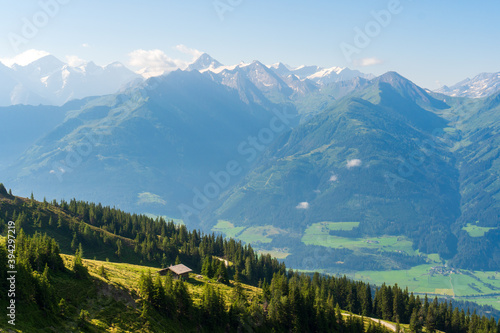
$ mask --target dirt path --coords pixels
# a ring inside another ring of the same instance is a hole
[[[273,172],[269,177],[264,186],[265,187],[266,187],[274,174]]]
[[[379,319],[371,318],[369,318],[373,321],[380,324],[388,329],[394,331],[392,332],[396,332],[396,325],[389,323]]]
[[[363,317],[369,319],[376,323],[380,323],[381,325],[394,332],[396,332],[396,325],[390,323],[382,320],[368,317]],[[347,317],[351,315],[351,314],[346,313],[342,313],[342,315]],[[360,317],[362,316],[352,314],[356,317]]]

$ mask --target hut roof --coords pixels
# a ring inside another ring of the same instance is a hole
[[[168,267],[167,269],[178,275],[184,274],[187,273],[192,272],[192,269],[182,264],[178,264],[178,265]]]

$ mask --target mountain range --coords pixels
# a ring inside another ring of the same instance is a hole
[[[32,105],[62,105],[71,100],[114,93],[128,83],[141,77],[127,68],[122,64],[117,62],[104,66],[99,66],[92,62],[85,63],[79,66],[71,66],[51,55],[47,55],[26,65],[10,64],[10,68],[0,62],[0,106],[7,106],[19,104]]]
[[[460,97],[477,98],[486,97],[500,91],[500,72],[495,73],[483,73],[479,74],[471,79],[468,78],[450,87],[444,86],[436,91],[436,92],[455,97]]]
[[[27,64],[20,64],[13,62],[0,63],[0,106],[6,106],[22,104],[27,105],[55,105],[60,106],[71,100],[114,93],[121,89],[137,83],[143,78],[141,73],[148,70],[144,69],[135,73],[117,61],[105,66],[99,66],[92,62],[72,66],[49,54]],[[264,77],[253,76],[253,83],[258,85],[277,84],[286,89],[285,95],[290,95],[294,92],[299,95],[303,95],[308,92],[315,91],[329,83],[348,80],[356,77],[373,78],[372,74],[364,74],[358,71],[340,67],[326,68],[315,66],[302,66],[295,68],[281,64],[266,66],[257,61],[250,64],[242,64],[231,66],[225,66],[205,53],[187,67],[187,71],[196,70],[202,72],[210,72],[225,77],[224,84],[229,85],[234,85],[234,80],[231,76],[237,72],[242,71],[248,75],[257,65],[266,72],[263,76],[272,76],[271,82],[267,82],[270,78]]]
[[[18,151],[9,150],[10,166],[2,171],[3,181],[18,193],[42,193],[49,198],[68,198],[78,189],[80,199],[98,201],[132,211],[154,213],[182,219],[189,226],[218,231],[221,221],[232,226],[236,237],[251,229],[260,236],[253,240],[263,249],[288,249],[287,261],[295,268],[304,268],[304,260],[316,256],[316,251],[328,253],[321,267],[330,271],[368,269],[403,269],[425,261],[425,255],[434,254],[451,265],[463,268],[494,270],[500,269],[499,180],[500,92],[481,98],[454,97],[425,90],[393,71],[376,77],[341,68],[322,69],[314,66],[294,68],[281,64],[267,66],[258,61],[226,67],[205,53],[185,71],[180,70],[123,87],[118,93],[76,100],[59,107],[36,107],[14,106],[0,109],[0,116],[7,122],[19,122],[35,114],[40,118],[40,128],[22,141]],[[367,245],[356,249],[339,247],[329,241],[347,238],[370,244],[380,242],[380,237],[393,237],[408,246],[403,250],[374,249]],[[311,231],[320,223],[330,227],[346,222],[354,224],[351,229],[324,229],[311,240]],[[24,135],[19,125],[17,136]],[[483,232],[478,236],[472,230]]]

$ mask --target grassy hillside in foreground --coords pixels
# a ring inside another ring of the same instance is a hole
[[[155,273],[157,269],[147,266],[84,259],[83,264],[89,271],[89,279],[77,279],[66,272],[55,272],[50,279],[58,300],[65,299],[67,305],[62,316],[48,315],[32,306],[28,311],[18,309],[18,317],[16,321],[16,332],[101,332],[105,331],[114,332],[171,332],[196,331],[197,327],[189,322],[175,318],[160,317],[153,314],[153,319],[142,315],[141,298],[139,292],[139,283],[141,274]],[[198,306],[201,304],[204,286],[208,283],[220,290],[224,296],[227,304],[231,302],[231,291],[233,287],[204,278],[196,274],[190,274],[190,278],[185,284],[194,304]],[[242,284],[245,295],[251,299],[257,296],[262,291],[258,288]],[[72,270],[74,263],[74,256],[62,255],[64,265],[68,271]],[[2,316],[0,323],[0,327],[5,328],[10,327]],[[82,310],[87,311],[84,320],[80,314]],[[2,309],[5,303],[2,299]]]
[[[153,267],[84,259],[83,263],[88,269],[91,279],[85,281],[70,279],[60,274],[53,276],[53,282],[58,291],[58,295],[68,301],[65,318],[50,323],[51,318],[47,319],[37,315],[35,311],[30,312],[29,316],[18,320],[14,332],[80,332],[171,332],[204,331],[202,327],[197,327],[191,323],[181,321],[170,318],[162,318],[155,316],[154,320],[149,320],[141,316],[141,299],[139,295],[139,283],[141,275],[156,271]],[[188,292],[196,306],[202,306],[204,288],[208,284],[212,285],[222,293],[226,305],[231,303],[235,281],[230,281],[230,285],[226,285],[200,275],[192,273],[186,283]],[[366,328],[379,322],[390,331],[395,331],[397,323],[363,316],[363,321]],[[257,298],[264,292],[261,288],[241,284],[247,300]],[[65,267],[70,270],[73,266],[74,256],[62,255]],[[349,320],[351,313],[342,310],[343,320]],[[84,308],[87,312],[83,322],[80,316],[80,310]],[[399,326],[406,331],[410,331],[409,324]],[[0,327],[8,327],[4,322],[0,320]],[[40,328],[45,324],[51,323],[50,327]],[[101,276],[104,269],[105,277]],[[79,307],[73,305],[78,303]]]
[[[28,311],[18,310],[18,316],[14,330],[8,325],[3,317],[0,321],[0,328],[8,328],[8,332],[160,332],[213,332],[236,331],[234,327],[217,327],[204,325],[203,321],[192,312],[190,318],[178,318],[165,316],[156,311],[150,311],[145,316],[143,299],[141,297],[141,277],[151,273],[155,279],[156,269],[148,266],[144,266],[84,259],[83,264],[89,271],[89,279],[77,279],[66,273],[55,273],[50,279],[58,299],[65,299],[65,307],[59,306],[60,316],[47,315],[42,311],[33,306]],[[211,286],[221,294],[223,298],[224,310],[229,310],[234,300],[235,289],[240,286],[245,299],[249,303],[262,297],[263,289],[248,285],[236,283],[232,279],[229,284],[224,284],[200,275],[192,273],[184,284],[191,299],[193,308],[203,308],[206,286]],[[75,256],[62,255],[64,265],[69,272],[73,269]],[[246,318],[250,321],[246,328],[264,332],[271,331],[260,324],[253,328],[255,318]],[[365,317],[364,322],[367,329],[375,321]],[[343,311],[344,321],[349,322],[349,314]],[[384,332],[383,328],[376,332]],[[6,239],[0,239],[1,244]],[[6,303],[2,300],[2,306]]]

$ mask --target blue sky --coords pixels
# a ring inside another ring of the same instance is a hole
[[[136,50],[161,50],[169,58],[190,61],[194,54],[185,54],[175,49],[179,44],[208,53],[221,62],[228,65],[257,59],[267,64],[281,61],[290,65],[314,64],[326,67],[345,66],[378,75],[393,69],[421,86],[433,89],[445,84],[449,85],[482,72],[500,72],[500,44],[497,39],[500,34],[500,2],[495,0],[474,3],[470,1],[364,0],[311,1],[279,0],[207,0],[175,1],[163,0],[137,1],[54,0],[26,1],[2,0],[3,9],[0,13],[0,58],[9,58],[29,49],[45,50],[63,60],[68,56],[73,56],[102,65],[117,61],[130,64],[130,54]],[[44,22],[41,3],[60,2],[58,11]],[[34,16],[41,20],[39,31],[25,38],[22,31],[26,21],[33,23]],[[357,48],[355,42],[357,28],[363,32],[372,27],[369,43]],[[383,26],[375,20],[372,12],[388,11],[397,7]],[[351,45],[357,49],[349,60],[342,52],[341,45]],[[14,35],[24,37],[16,50],[10,41]],[[216,4],[225,9],[222,14],[215,9]]]

